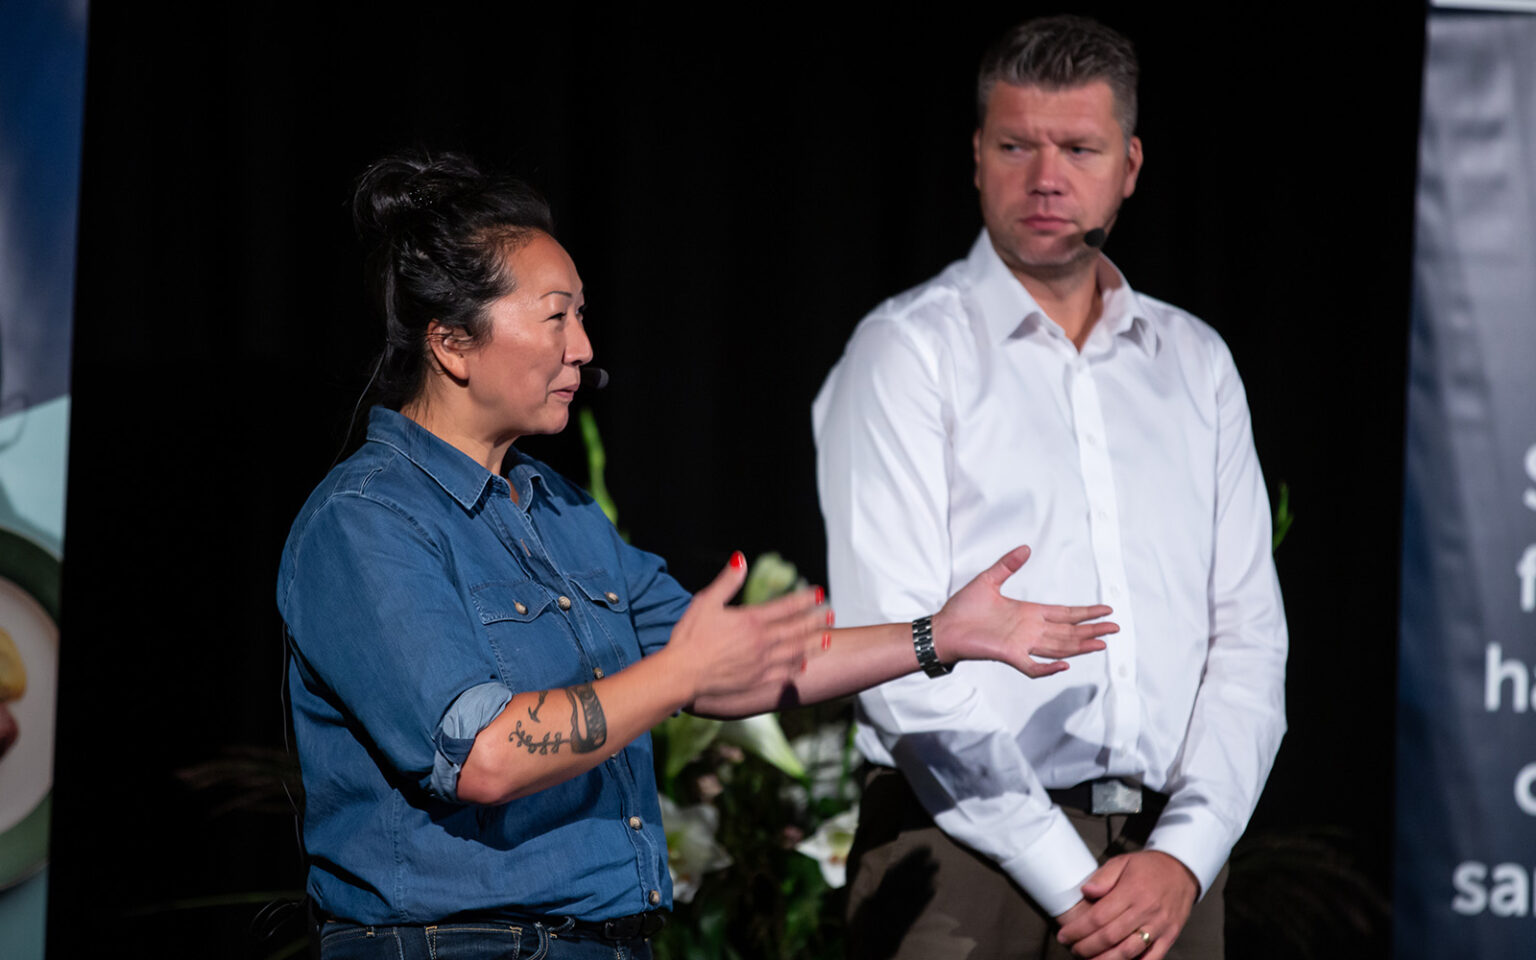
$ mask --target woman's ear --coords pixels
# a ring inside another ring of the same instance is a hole
[[[473,343],[462,328],[449,327],[436,320],[432,320],[427,327],[426,341],[440,369],[455,380],[462,382],[468,378],[467,353],[473,348]]]

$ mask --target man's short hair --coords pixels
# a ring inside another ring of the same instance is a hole
[[[1074,88],[1099,80],[1107,82],[1113,94],[1115,113],[1128,143],[1136,128],[1139,67],[1134,47],[1125,36],[1093,20],[1075,15],[1059,15],[1028,20],[1011,29],[992,45],[981,61],[977,89],[978,126],[984,122],[991,91],[998,82],[1019,86],[1036,86],[1049,91]]]

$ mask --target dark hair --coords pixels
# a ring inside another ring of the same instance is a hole
[[[458,153],[400,152],[376,161],[358,179],[353,200],[353,220],[366,252],[365,282],[384,319],[387,335],[374,382],[380,402],[397,410],[419,394],[428,368],[427,328],[432,320],[459,331],[472,342],[487,336],[487,305],[514,290],[516,281],[507,268],[506,256],[541,232],[553,236],[552,218],[544,198],[519,179],[485,173],[473,160]]]
[[[1019,86],[1036,86],[1051,91],[1081,86],[1099,80],[1107,82],[1113,94],[1116,116],[1128,144],[1136,128],[1139,67],[1133,44],[1121,34],[1093,20],[1075,15],[1059,15],[1028,20],[1014,27],[995,42],[982,59],[977,82],[978,125],[984,123],[990,93],[998,82]]]

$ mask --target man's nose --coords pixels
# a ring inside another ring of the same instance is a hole
[[[1052,195],[1061,193],[1064,187],[1063,170],[1063,158],[1059,150],[1052,147],[1046,147],[1035,152],[1027,171],[1027,186],[1031,193]]]

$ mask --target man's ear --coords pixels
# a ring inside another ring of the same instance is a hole
[[[436,320],[432,320],[427,327],[426,341],[440,368],[453,379],[460,381],[468,380],[468,367],[467,356],[473,345],[471,340],[462,328],[449,327]]]
[[[976,188],[980,189],[980,162],[982,129],[978,126],[974,132],[972,137],[973,159],[973,183]]]

